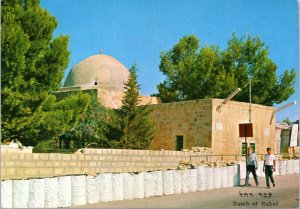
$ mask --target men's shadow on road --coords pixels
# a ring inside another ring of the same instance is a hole
[[[233,186],[238,188],[253,189],[263,189],[270,190],[273,188],[268,188],[265,186],[248,186],[248,187],[244,185],[239,185],[241,186]]]

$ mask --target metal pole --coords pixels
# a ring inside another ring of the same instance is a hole
[[[250,78],[249,85],[249,123],[251,123],[251,80]]]
[[[246,150],[246,166],[247,164],[247,157],[248,153],[247,148],[248,150],[247,137],[247,127],[245,124],[245,136]]]

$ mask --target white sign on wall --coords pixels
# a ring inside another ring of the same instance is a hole
[[[265,136],[270,136],[270,128],[265,128]]]
[[[217,122],[216,125],[216,130],[223,130],[223,124],[219,122]]]
[[[290,147],[297,146],[298,132],[298,124],[292,124],[291,134],[290,139]]]

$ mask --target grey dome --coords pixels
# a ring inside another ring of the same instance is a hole
[[[91,86],[98,86],[101,88],[109,90],[119,91],[124,92],[124,83],[128,80],[129,72],[126,67],[114,58],[103,54],[99,54],[91,56],[77,64],[70,72],[65,80],[64,87],[75,86],[82,86],[86,85]]]

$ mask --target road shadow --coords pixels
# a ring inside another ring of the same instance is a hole
[[[255,189],[261,189],[272,190],[273,187],[268,188],[265,186],[256,186],[252,185],[248,186],[248,187],[244,185],[239,185],[241,186],[235,186],[233,187],[240,188]]]

